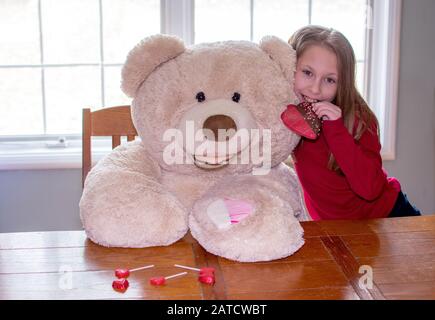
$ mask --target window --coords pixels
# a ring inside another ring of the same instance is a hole
[[[236,39],[250,40],[258,43],[264,35],[275,35],[286,41],[294,31],[308,24],[324,25],[342,31],[352,44],[358,61],[357,67],[358,85],[361,91],[364,92],[364,71],[366,59],[366,22],[367,0],[333,0],[329,1],[321,0],[295,0],[291,1],[275,0],[243,0],[239,1],[225,0],[195,0],[195,42],[201,42],[225,40],[229,38]]]
[[[52,159],[48,167],[61,162],[62,156],[69,154],[68,167],[80,167],[81,108],[88,107],[98,108],[129,103],[129,99],[119,89],[121,68],[127,53],[138,41],[146,36],[160,32],[178,35],[188,44],[231,39],[242,39],[258,42],[263,35],[273,34],[285,40],[298,28],[308,24],[319,24],[335,28],[343,32],[353,45],[357,58],[357,80],[359,88],[376,112],[381,124],[381,136],[385,158],[394,158],[395,112],[397,85],[397,77],[400,0],[164,0],[3,0],[0,4],[0,97],[0,154],[0,168],[40,167],[34,164],[36,154],[52,154]],[[71,147],[55,152],[47,150],[45,141],[66,135]]]
[[[79,134],[81,130],[81,109],[86,106],[100,107],[105,105],[124,104],[130,102],[119,89],[120,69],[124,61],[126,53],[144,36],[160,32],[160,0],[10,0],[1,2],[0,19],[0,36],[2,47],[0,51],[0,79],[8,79],[0,84],[0,96],[2,101],[0,112],[4,116],[0,121],[0,136],[61,134]]]
[[[397,104],[399,69],[401,12],[402,0],[371,0],[370,3],[372,19],[372,24],[369,29],[370,48],[369,52],[370,56],[370,65],[368,66],[366,79],[367,87],[367,100],[377,116],[380,125],[382,149],[382,156],[384,160],[395,160],[395,147]]]

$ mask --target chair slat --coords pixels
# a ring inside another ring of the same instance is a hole
[[[88,107],[87,109],[83,109],[83,113],[82,142],[82,187],[84,187],[84,183],[87,175],[91,168],[91,111]]]
[[[119,135],[116,135],[112,136],[112,149],[113,149],[120,145],[121,143],[121,137]]]

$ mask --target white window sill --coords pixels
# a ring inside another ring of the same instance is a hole
[[[69,141],[67,147],[48,148],[45,141],[23,141],[21,142],[0,142],[0,170],[21,170],[44,169],[69,169],[82,167],[82,154],[81,141]],[[92,145],[92,156],[93,162],[97,162],[102,157],[111,151],[110,140],[104,140]]]

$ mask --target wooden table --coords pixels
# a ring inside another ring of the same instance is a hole
[[[294,255],[281,260],[259,263],[238,263],[217,257],[204,251],[189,235],[171,246],[140,249],[105,248],[88,241],[83,231],[22,233],[0,234],[0,299],[435,299],[435,216],[381,219],[361,221],[328,221],[304,223],[306,244]],[[194,272],[180,278],[169,280],[166,286],[154,287],[147,282],[151,276],[178,274],[180,269],[173,267],[174,263],[190,266],[211,266],[216,268],[216,283],[213,287],[199,283]],[[132,268],[154,263],[154,268],[133,273],[130,277],[130,288],[124,293],[115,292],[111,287],[114,269],[123,266]],[[369,276],[372,271],[373,281],[371,289]]]

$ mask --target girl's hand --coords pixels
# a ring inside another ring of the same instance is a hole
[[[321,102],[314,103],[312,104],[313,108],[313,110],[320,119],[327,120],[336,120],[342,117],[342,113],[341,108],[329,102],[325,101],[321,101]]]

